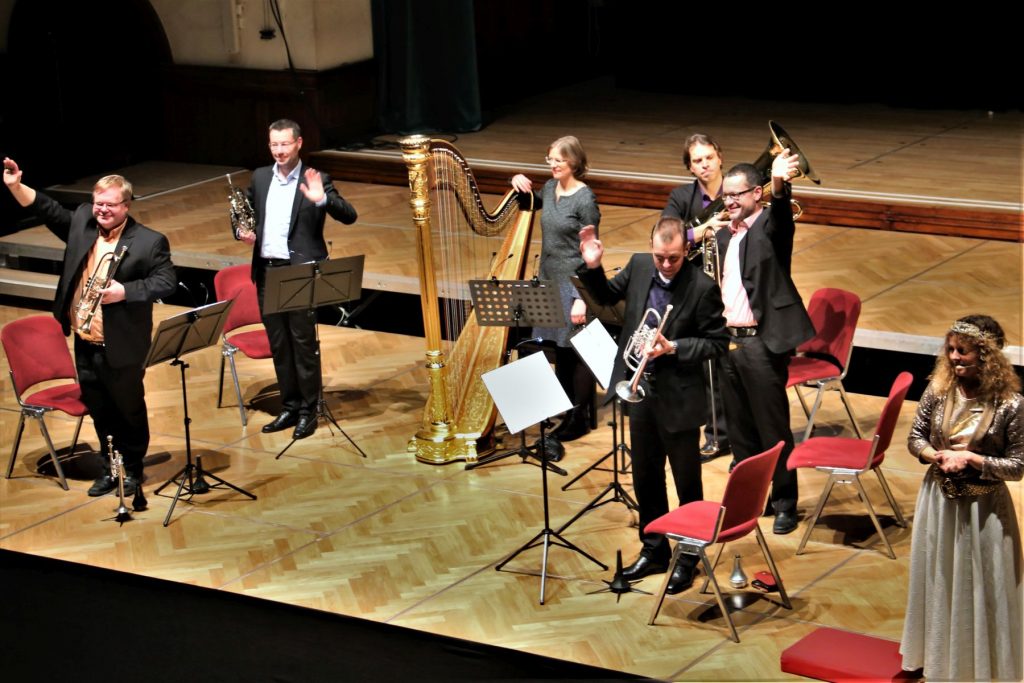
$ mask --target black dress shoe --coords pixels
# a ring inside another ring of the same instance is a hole
[[[306,438],[313,434],[317,428],[317,418],[315,415],[305,416],[306,415],[299,417],[293,433],[293,439],[297,440]]]
[[[108,474],[104,474],[97,478],[88,490],[87,495],[91,497],[96,497],[104,495],[116,489],[117,487],[117,479]]]
[[[667,569],[668,562],[653,559],[647,555],[641,554],[634,563],[623,569],[622,576],[625,580],[630,581],[641,579],[650,575],[664,573]]]
[[[775,520],[773,526],[773,533],[777,535],[783,535],[788,534],[795,530],[798,525],[797,514],[794,508],[789,510],[782,510],[775,513]]]
[[[671,574],[666,590],[667,594],[674,595],[682,592],[692,586],[696,572],[696,566],[688,563],[678,562]]]
[[[143,478],[133,475],[125,475],[124,484],[124,496],[130,496],[135,494],[137,489],[141,484]]]
[[[262,433],[274,433],[295,426],[299,420],[298,414],[289,410],[283,410],[273,421],[262,427]]]

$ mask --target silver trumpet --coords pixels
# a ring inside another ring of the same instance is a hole
[[[115,510],[116,514],[115,520],[121,524],[132,519],[131,511],[127,506],[125,502],[125,488],[124,484],[125,476],[125,471],[123,458],[122,454],[113,448],[113,437],[108,434],[107,439],[108,452],[110,460],[111,474],[117,478],[118,482],[119,504]]]
[[[623,352],[623,357],[626,367],[634,372],[632,379],[618,382],[615,388],[617,394],[624,402],[637,403],[645,398],[645,391],[640,385],[640,381],[649,359],[649,353],[653,346],[655,341],[664,328],[667,318],[673,307],[669,304],[660,316],[655,309],[650,308],[645,311],[637,328],[632,335]],[[657,328],[652,328],[646,325],[647,317],[652,314],[658,322]]]
[[[748,585],[748,581],[741,564],[741,557],[739,554],[735,554],[734,559],[734,564],[732,572],[730,576],[730,584],[736,589],[744,588]]]

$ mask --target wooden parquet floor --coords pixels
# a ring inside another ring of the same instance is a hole
[[[804,527],[786,537],[767,536],[794,605],[792,612],[760,599],[734,614],[743,642],[732,644],[711,607],[713,599],[693,589],[668,599],[655,627],[646,625],[653,598],[636,593],[617,597],[599,591],[612,574],[557,546],[550,554],[546,604],[538,605],[540,549],[525,552],[500,573],[493,566],[539,531],[544,520],[538,469],[511,460],[475,471],[418,464],[404,446],[418,421],[425,390],[421,338],[322,326],[325,386],[329,405],[348,434],[369,454],[365,459],[324,427],[275,460],[288,435],[259,433],[276,406],[273,370],[269,361],[238,361],[245,402],[253,404],[248,428],[242,428],[234,402],[216,410],[218,351],[208,348],[187,357],[192,447],[207,469],[259,496],[255,501],[221,489],[177,504],[170,527],[161,526],[171,500],[152,491],[183,464],[185,448],[178,369],[163,365],[149,370],[146,381],[153,436],[147,463],[149,509],[122,526],[112,520],[115,497],[88,498],[85,493],[95,467],[84,454],[67,461],[71,490],[66,492],[36,471],[46,449],[34,424],[28,427],[12,480],[0,479],[0,547],[314,608],[671,680],[781,680],[779,652],[817,626],[824,625],[899,639],[906,594],[910,529],[900,529],[886,512],[876,480],[865,481],[898,557],[887,560],[852,491],[837,490],[802,557],[793,555]],[[638,548],[634,516],[620,504],[610,504],[586,515],[564,533],[569,540],[613,567],[617,549],[630,561]],[[906,404],[885,471],[904,512],[911,518],[923,469],[901,445],[915,406]],[[551,520],[556,528],[602,490],[611,475],[595,471],[564,493],[560,476],[551,479]],[[610,429],[605,426],[569,446],[564,465],[572,476],[605,453],[611,442]],[[719,577],[727,585],[732,553],[741,553],[748,576],[763,567],[753,537],[730,546]],[[8,383],[0,388],[0,443],[10,445],[18,416]],[[824,433],[851,432],[836,398],[829,396],[818,421]],[[723,493],[728,457],[704,465],[704,485],[709,499]],[[879,397],[854,396],[861,429],[870,431],[883,401]],[[801,509],[807,513],[820,491],[823,476],[801,471]],[[47,420],[58,447],[70,440],[73,422],[55,415]],[[9,307],[0,311],[2,324],[33,312]],[[795,431],[804,426],[795,398],[791,406]],[[654,592],[660,579],[651,576],[638,587]],[[84,440],[95,447],[95,437],[87,420]],[[1021,484],[1010,487],[1019,511]],[[159,317],[176,311],[170,306],[158,306]]]

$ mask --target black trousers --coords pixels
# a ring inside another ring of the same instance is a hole
[[[655,416],[653,402],[659,400],[656,389],[647,384],[648,394],[640,403],[629,405],[629,418],[634,489],[639,507],[639,536],[643,546],[641,552],[658,561],[667,561],[670,554],[669,543],[663,535],[643,533],[646,525],[669,511],[665,465],[667,460],[671,468],[679,505],[703,499],[699,445],[699,427],[681,431],[669,431],[662,428]]]
[[[704,432],[705,441],[709,443],[715,441],[715,430],[713,426],[717,425],[718,444],[723,447],[729,446],[729,442],[727,418],[722,400],[718,367],[715,364],[713,383],[709,369],[709,364],[706,360],[702,363],[704,379],[707,390],[708,399]]]
[[[786,392],[788,377],[789,354],[773,354],[764,344],[761,337],[732,338],[729,353],[720,357],[718,377],[728,419],[729,441],[737,461],[759,454],[782,440],[784,444],[774,475],[770,499],[776,512],[795,508],[798,497],[797,475],[785,467],[794,444],[790,423],[789,401]]]
[[[306,311],[293,311],[285,313],[263,315],[262,319],[267,332],[272,353],[283,409],[295,412],[301,415],[312,415],[316,409],[321,379],[316,340],[315,313],[311,314]],[[260,310],[264,310],[265,278],[262,273],[257,282],[257,291]]]
[[[83,403],[88,407],[100,444],[103,472],[110,474],[109,454],[107,450],[107,436],[113,437],[113,448],[123,455],[126,473],[141,478],[143,471],[143,460],[148,448],[150,435],[143,383],[146,368],[133,366],[114,368],[108,362],[104,346],[83,341],[75,336],[75,359]]]

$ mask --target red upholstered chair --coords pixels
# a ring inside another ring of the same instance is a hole
[[[251,267],[248,263],[227,267],[217,272],[214,278],[215,295],[219,301],[234,300],[223,329],[223,340],[217,408],[222,406],[225,359],[229,363],[243,427],[247,424],[247,416],[240,388],[234,356],[239,351],[249,358],[258,359],[266,359],[272,357],[268,336],[262,325],[255,284],[251,280]],[[240,328],[258,324],[262,326],[258,329],[229,334]]]
[[[653,625],[663,603],[671,573],[683,552],[699,556],[707,577],[701,589],[706,594],[708,582],[712,586],[717,603],[728,625],[732,640],[739,643],[739,638],[714,575],[726,543],[743,538],[753,531],[778,588],[782,604],[787,610],[792,607],[780,576],[759,525],[759,519],[764,509],[772,476],[783,446],[782,440],[769,450],[739,462],[731,473],[721,502],[699,501],[686,504],[648,524],[644,531],[648,533],[660,533],[675,541],[672,561],[648,623]],[[717,543],[721,543],[713,564],[707,556],[706,547]]]
[[[873,438],[869,440],[844,437],[813,437],[797,445],[788,458],[787,467],[791,470],[803,467],[816,469],[830,475],[796,553],[801,554],[835,484],[852,484],[856,487],[872,521],[887,550],[888,556],[895,560],[895,554],[882,528],[860,479],[861,474],[874,470],[900,527],[906,527],[905,518],[889,487],[880,467],[890,443],[904,401],[913,378],[909,372],[902,372],[896,378],[878,421]]]
[[[21,411],[18,425],[6,474],[7,479],[11,477],[27,416],[37,420],[62,488],[68,490],[68,485],[44,420],[45,413],[56,410],[78,418],[70,451],[74,452],[84,416],[89,412],[82,402],[80,386],[77,382],[76,369],[60,325],[52,316],[41,315],[28,317],[8,323],[0,332],[0,337],[8,360],[14,392]],[[36,384],[69,378],[72,382],[50,386],[27,396],[23,394]]]
[[[805,440],[810,437],[816,415],[826,391],[833,390],[838,392],[858,438],[862,436],[842,383],[847,373],[853,346],[853,339],[861,309],[861,299],[855,294],[844,290],[832,288],[821,288],[813,294],[808,305],[808,313],[817,332],[813,338],[798,347],[796,356],[790,360],[787,388],[793,387],[808,420],[804,435]],[[816,389],[814,407],[809,410],[804,396],[800,393],[800,386]]]

